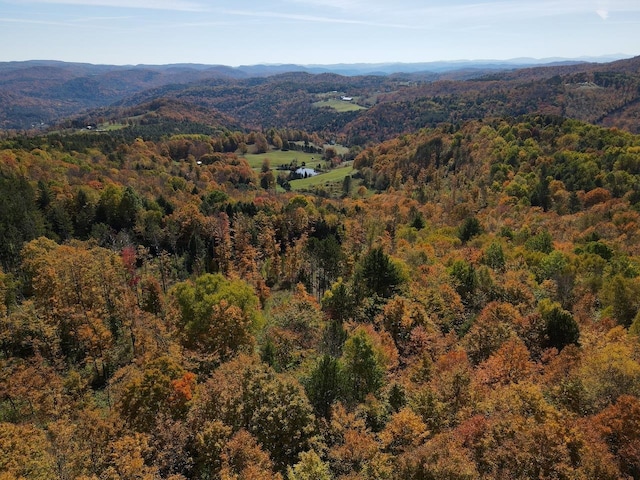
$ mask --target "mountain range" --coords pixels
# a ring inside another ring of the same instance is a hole
[[[167,105],[190,112],[189,121],[208,124],[213,116],[221,121],[222,128],[294,128],[320,132],[354,143],[362,143],[365,131],[369,140],[384,140],[394,135],[443,122],[455,122],[498,115],[518,115],[538,112],[572,117],[591,122],[638,131],[640,71],[640,57],[610,61],[610,57],[575,59],[528,59],[436,62],[409,64],[266,65],[238,66],[187,64],[122,66],[39,61],[0,63],[0,128],[4,130],[44,130],[63,126],[125,121],[134,116],[127,110],[151,103]],[[342,98],[349,98],[350,107],[339,103]]]

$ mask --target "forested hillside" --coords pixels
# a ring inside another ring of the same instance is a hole
[[[637,133],[640,101],[640,57],[601,64],[589,63],[554,65],[515,69],[507,65],[474,69],[461,65],[460,70],[347,76],[332,73],[312,74],[304,67],[288,66],[224,67],[220,66],[188,65],[119,67],[48,62],[0,63],[0,128],[7,130],[25,130],[52,131],[68,124],[62,120],[72,117],[89,125],[100,123],[101,119],[122,120],[122,108],[137,108],[155,101],[177,100],[193,109],[215,110],[226,116],[234,124],[250,130],[293,129],[319,133],[338,142],[364,146],[445,122],[454,123],[491,117],[516,116],[527,114],[557,115],[606,126],[620,128]]]
[[[433,126],[441,122],[457,122],[495,116],[518,116],[532,113],[557,115],[593,123],[616,127],[639,133],[638,114],[640,78],[640,57],[601,65],[581,65],[522,69],[511,72],[502,72],[464,81],[441,81],[419,84],[412,88],[405,88],[379,97],[376,106],[347,125],[344,132],[349,140],[361,142],[375,140],[380,141],[427,126]]]
[[[640,137],[623,129],[605,128],[550,113],[441,123],[393,137],[396,127],[370,131],[369,147],[338,154],[338,146],[324,143],[333,132],[280,126],[277,111],[269,129],[246,130],[221,106],[189,108],[188,94],[102,113],[94,131],[70,129],[41,136],[9,136],[0,143],[0,473],[2,479],[423,479],[640,478]],[[288,192],[297,163],[276,171],[268,159],[285,151],[301,152],[329,173],[352,160],[354,170],[320,186]],[[229,111],[271,110],[267,102],[229,105]],[[250,162],[260,152],[268,157],[258,168]],[[397,99],[420,110],[421,100]],[[330,87],[317,78],[319,92]]]
[[[611,63],[539,67],[471,76],[466,80],[440,80],[409,75],[346,77],[333,74],[312,75],[307,73],[287,73],[266,78],[237,80],[219,79],[185,85],[173,85],[148,90],[122,101],[123,105],[130,106],[160,98],[173,98],[191,105],[216,110],[235,119],[237,123],[253,129],[290,128],[317,132],[343,143],[365,145],[385,140],[426,127],[433,127],[443,122],[456,123],[490,117],[519,116],[527,114],[555,115],[608,126],[613,126],[640,134],[637,120],[640,95],[640,57]],[[361,108],[345,110],[337,109],[322,101],[328,99],[338,101],[345,96],[352,99],[348,102]],[[109,109],[101,115],[119,116],[119,110]],[[96,112],[90,112],[85,121],[96,117]]]
[[[475,80],[416,83],[400,76],[347,78],[336,75],[289,74],[250,80],[218,79],[186,86],[158,86],[120,103],[71,118],[47,135],[6,135],[0,146],[0,472],[2,478],[332,479],[640,478],[640,250],[640,137],[637,133],[638,61],[634,59],[605,66],[548,67],[495,74]],[[52,79],[40,64],[20,88],[33,89],[33,81],[65,82],[77,94],[72,70]],[[299,166],[317,168],[321,183],[300,179]],[[347,94],[354,108],[342,109]]]

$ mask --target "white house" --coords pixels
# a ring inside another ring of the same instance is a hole
[[[315,169],[305,167],[301,167],[296,170],[295,171],[296,174],[304,178],[317,175],[319,173],[314,170]]]

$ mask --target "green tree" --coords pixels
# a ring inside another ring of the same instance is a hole
[[[142,207],[142,201],[132,187],[126,186],[123,193],[117,208],[116,224],[118,228],[126,229],[130,229],[135,226],[137,213]]]
[[[553,239],[551,235],[547,230],[544,230],[526,240],[525,246],[528,250],[533,251],[541,252],[547,254],[551,253],[554,249],[553,244]]]
[[[531,194],[530,201],[532,206],[537,206],[542,208],[545,212],[548,211],[551,206],[550,187],[549,189],[550,180],[546,175],[543,167],[543,171],[541,174],[538,182],[533,190]]]
[[[309,450],[315,434],[315,420],[312,407],[307,398],[301,385],[290,376],[276,373],[272,368],[249,357],[240,355],[216,370],[212,376],[200,388],[190,415],[190,423],[197,433],[201,431],[206,422],[218,420],[238,431],[244,429],[256,438],[264,450],[268,452],[279,470],[295,463],[300,453]]]
[[[505,257],[504,252],[502,246],[499,242],[492,242],[489,246],[485,251],[483,257],[483,261],[486,265],[495,270],[502,270],[505,265]]]
[[[465,243],[475,236],[476,236],[482,233],[482,228],[478,219],[473,216],[465,219],[463,223],[460,227],[458,231],[458,238],[464,243]]]
[[[398,266],[392,261],[388,255],[384,253],[381,247],[377,247],[370,250],[364,257],[355,277],[354,283],[361,291],[360,298],[364,297],[374,295],[387,299],[399,292],[401,287],[405,280]]]
[[[50,237],[64,241],[69,240],[72,236],[74,232],[72,218],[66,208],[65,202],[55,201],[48,209],[45,217],[51,232],[49,235]]]
[[[328,465],[322,461],[318,455],[313,451],[303,452],[300,455],[300,460],[293,468],[289,467],[287,475],[287,480],[331,480],[332,478]]]
[[[35,192],[25,177],[8,176],[0,173],[0,259],[1,265],[6,272],[12,272],[18,265],[21,250],[24,243],[44,234],[44,221],[41,213],[38,209],[35,202]]]
[[[353,312],[355,307],[355,300],[352,293],[341,278],[324,294],[322,301],[322,310],[332,319],[342,322],[353,316]]]
[[[614,317],[620,325],[626,327],[630,326],[639,310],[640,300],[640,283],[634,279],[629,279],[620,274],[618,274],[605,283],[602,292],[603,299],[610,307]]]
[[[426,222],[422,213],[422,212],[416,210],[411,213],[412,218],[410,224],[411,227],[416,229],[417,230],[421,230],[426,226]]]
[[[177,333],[183,345],[190,349],[213,357],[213,362],[225,361],[238,351],[254,344],[254,334],[263,322],[259,306],[260,302],[252,287],[242,280],[228,280],[219,274],[205,274],[192,281],[186,281],[176,285],[172,293],[178,306],[179,314],[176,323]]]
[[[119,228],[119,208],[122,198],[122,190],[116,186],[111,184],[104,188],[96,207],[95,220],[98,223],[103,223],[115,228]]]
[[[452,278],[454,286],[456,290],[463,300],[468,301],[475,291],[478,286],[478,280],[476,271],[473,265],[464,260],[456,260],[453,264],[450,270],[450,274]]]
[[[91,229],[95,221],[96,209],[95,203],[91,198],[85,187],[78,190],[73,202],[73,213],[72,217],[75,234],[79,239],[87,239],[91,231]]]
[[[380,353],[375,350],[373,342],[365,330],[357,329],[346,341],[344,345],[342,361],[344,365],[342,372],[342,382],[345,395],[352,403],[362,403],[368,394],[377,392],[383,384],[385,369],[380,357]]]
[[[331,411],[331,406],[335,400],[339,398],[340,391],[341,366],[338,360],[328,355],[324,355],[319,360],[308,378],[304,383],[306,391],[310,401],[313,406],[316,413],[319,417],[329,418]]]
[[[332,233],[322,240],[314,237],[310,238],[307,245],[307,249],[309,254],[308,261],[311,271],[311,281],[313,289],[318,294],[318,298],[322,298],[325,292],[338,278],[341,273],[343,261],[345,257],[339,242]]]
[[[342,192],[344,196],[349,196],[351,192],[352,188],[352,184],[353,184],[351,175],[346,175],[343,181],[342,188]]]
[[[545,332],[547,340],[547,346],[561,350],[566,346],[572,344],[578,344],[580,333],[578,325],[570,312],[563,310],[559,304],[552,303],[547,300],[543,300],[540,304],[540,311],[545,322]]]

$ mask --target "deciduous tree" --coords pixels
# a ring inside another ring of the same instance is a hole
[[[237,358],[228,362],[215,371],[211,378],[202,384],[190,415],[190,423],[199,433],[204,422],[218,420],[238,431],[244,429],[257,439],[262,448],[269,453],[278,470],[294,464],[299,453],[308,450],[315,435],[314,417],[311,406],[300,384],[289,376],[277,373],[269,367],[247,356],[239,355]]]
[[[192,281],[181,282],[175,286],[172,294],[176,302],[179,314],[176,320],[177,334],[182,344],[189,349],[202,354],[213,362],[224,362],[240,350],[250,347],[254,342],[254,334],[262,322],[258,299],[251,287],[241,280],[226,280],[221,274],[205,274]]]

